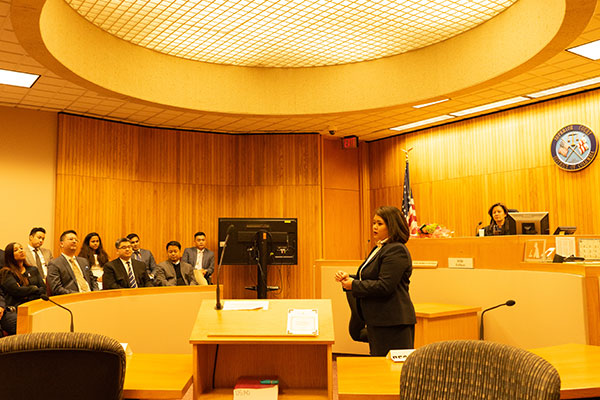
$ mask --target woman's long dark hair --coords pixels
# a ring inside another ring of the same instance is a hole
[[[5,248],[5,266],[0,271],[0,282],[3,282],[7,274],[12,272],[18,280],[21,286],[29,286],[29,281],[26,276],[21,273],[19,265],[14,256],[14,247],[17,242],[10,242]],[[23,265],[27,266],[26,261]]]
[[[489,208],[488,213],[489,214],[491,219],[490,221],[490,225],[496,225],[496,223],[493,217],[493,209],[498,206],[499,206],[504,210],[506,217],[508,214],[508,210],[506,206],[502,203],[499,202],[494,204]]]
[[[97,254],[98,262],[101,267],[108,262],[108,255],[104,249],[100,235],[95,232],[87,234],[84,240],[80,251],[78,256],[86,258],[91,266],[95,265],[95,261],[94,254]],[[94,250],[89,246],[91,239],[95,236],[97,236],[99,240],[99,245],[98,249]]]
[[[382,218],[386,225],[388,230],[388,242],[397,242],[406,243],[410,236],[410,230],[404,214],[397,207],[391,206],[380,206],[375,212],[375,214]]]

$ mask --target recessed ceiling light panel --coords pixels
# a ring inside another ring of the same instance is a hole
[[[530,98],[522,96],[518,96],[516,97],[499,101],[472,108],[450,113],[451,115],[456,116],[463,116],[480,112],[498,108],[517,103],[529,100],[531,100]]]
[[[26,73],[8,70],[0,69],[0,84],[10,85],[15,86],[29,88],[36,82],[40,75]]]
[[[600,59],[600,40],[595,41],[591,42],[572,48],[566,50],[571,52],[595,61]]]
[[[538,98],[552,95],[573,90],[589,86],[596,85],[600,83],[600,77],[596,77],[576,82],[552,88],[544,90],[527,95],[529,97],[534,98]]]
[[[391,128],[390,129],[390,130],[401,131],[407,130],[413,128],[434,123],[439,122],[453,118],[455,118],[451,115],[442,115],[436,117],[407,124]]]

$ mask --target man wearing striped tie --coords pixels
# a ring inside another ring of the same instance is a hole
[[[145,264],[132,258],[133,248],[129,239],[125,238],[121,238],[115,242],[118,258],[105,264],[103,268],[104,272],[103,277],[103,290],[112,289],[147,287],[153,286],[152,282],[147,272]]]

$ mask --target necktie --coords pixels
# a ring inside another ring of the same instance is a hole
[[[38,252],[40,250],[36,249],[34,251],[37,268],[41,270],[42,266],[41,259]]]
[[[136,281],[135,278],[130,261],[127,261],[128,276],[129,282],[131,288],[137,288],[138,286]]]
[[[133,252],[135,253],[135,259],[138,261],[142,261],[140,252],[138,251]]]
[[[75,261],[74,258],[69,258],[69,261],[77,282],[78,287],[80,292],[89,292],[90,288],[88,283],[84,278],[82,272],[80,268]]]
[[[203,255],[204,250],[199,250],[198,253],[197,259],[195,267],[197,269],[202,269]]]

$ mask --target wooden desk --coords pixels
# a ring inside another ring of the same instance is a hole
[[[444,340],[473,340],[478,339],[478,319],[477,315],[481,308],[458,305],[431,303],[418,303],[414,305],[417,319],[417,323],[415,326],[415,348],[431,343]]]
[[[175,354],[135,354],[127,357],[127,361],[124,388],[124,399],[181,399],[192,384],[192,368],[193,364],[191,355]]]
[[[555,346],[534,349],[530,351],[542,357],[550,362],[557,370],[561,378],[561,399],[572,399],[594,397],[600,396],[600,346],[595,346],[579,344],[566,344]]]
[[[398,400],[399,392],[399,388],[400,374],[403,363],[394,363],[384,357],[338,357],[336,361],[337,365],[338,395],[339,400],[365,400],[369,399],[378,400]]]
[[[402,363],[394,363],[383,357],[337,357],[338,392],[340,400],[398,400],[401,369]],[[535,349],[531,351],[549,361],[558,370],[561,380],[561,399],[571,399],[600,396],[600,347],[580,344],[569,344]]]
[[[331,347],[334,341],[331,305],[330,300],[269,300],[269,310],[233,311],[214,310],[214,301],[203,301],[190,337],[190,342],[193,346],[194,368],[194,399],[231,399],[232,389],[238,378],[245,375],[264,376],[279,376],[281,392],[279,399],[293,398],[332,399],[332,352]],[[318,309],[319,335],[315,337],[311,336],[291,336],[286,334],[287,314],[289,308],[302,309]],[[217,360],[213,387],[212,382],[216,354]]]

